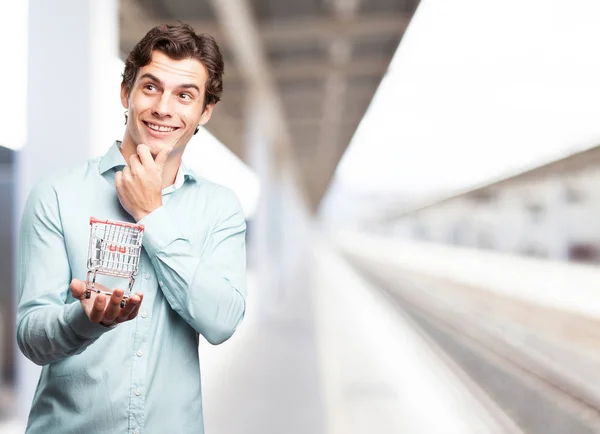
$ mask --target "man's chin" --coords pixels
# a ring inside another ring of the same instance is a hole
[[[151,142],[147,144],[151,154],[154,158],[158,155],[160,151],[169,147],[170,147],[170,145],[165,143],[153,143]]]
[[[180,134],[176,136],[170,137],[158,138],[147,135],[144,137],[140,137],[141,140],[147,140],[145,141],[139,142],[147,145],[153,157],[157,156],[161,150],[169,148],[176,148],[181,142],[182,138]]]
[[[148,146],[150,151],[150,152],[153,157],[156,157],[162,148],[159,148],[155,146],[150,145]]]

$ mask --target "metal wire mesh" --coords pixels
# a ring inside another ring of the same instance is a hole
[[[130,279],[129,292],[134,281],[133,276],[137,275],[141,250],[143,231],[143,226],[124,222],[105,220],[99,220],[92,217],[89,221],[91,225],[88,256],[88,280],[87,285],[88,289],[95,289],[96,273],[114,277]],[[91,274],[93,274],[93,278],[90,282]]]
[[[134,227],[129,227],[116,224],[93,222],[91,229],[88,270],[119,277],[128,277],[137,273],[139,261],[141,246],[142,231],[138,228]]]

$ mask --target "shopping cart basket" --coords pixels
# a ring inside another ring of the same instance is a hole
[[[126,300],[130,297],[138,269],[141,250],[144,226],[120,221],[102,220],[90,217],[90,233],[86,285],[86,298],[90,298],[91,292],[102,293],[110,296],[112,291],[102,285],[96,286],[96,278],[98,274],[120,278],[129,279],[129,284],[120,307],[125,307]]]

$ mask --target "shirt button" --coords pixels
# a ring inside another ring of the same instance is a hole
[[[150,277],[151,277],[149,273],[146,273],[145,275],[145,279],[150,279]]]
[[[140,396],[141,394],[141,389],[139,388],[137,388],[135,392],[136,396]]]
[[[148,315],[147,311],[143,311],[141,315],[143,318],[146,318]]]
[[[136,354],[137,354],[138,357],[142,357],[143,356],[143,352],[142,350],[138,350]]]
[[[162,288],[163,284],[164,286],[163,281],[159,281],[159,284]]]

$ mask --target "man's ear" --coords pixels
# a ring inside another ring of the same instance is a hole
[[[209,121],[212,115],[213,110],[216,104],[212,103],[206,106],[201,116],[199,123],[199,125],[203,126],[204,125]]]
[[[129,102],[128,104],[129,93],[124,83],[121,83],[121,89],[120,94],[121,102],[124,108],[127,109],[128,109]]]

